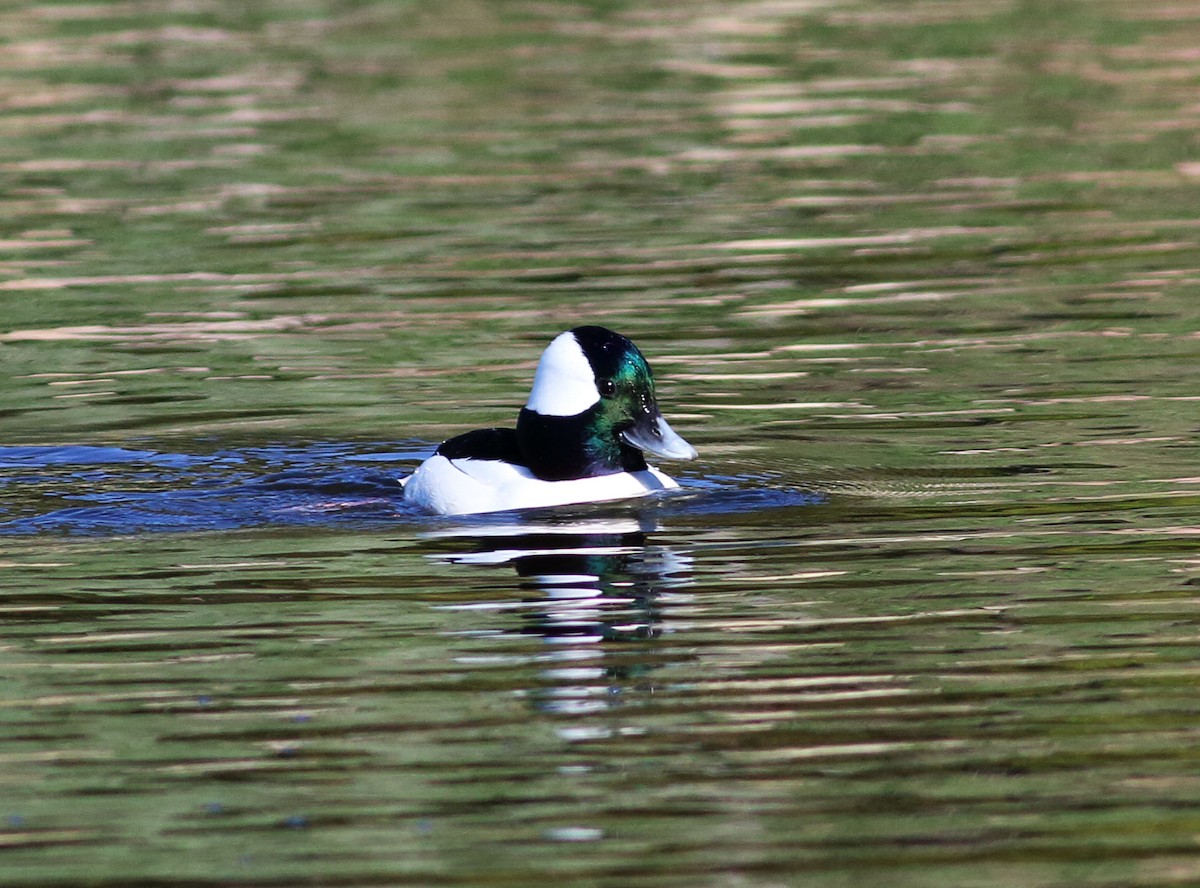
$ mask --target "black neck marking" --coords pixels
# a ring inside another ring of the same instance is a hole
[[[568,417],[546,416],[523,408],[519,414],[516,435],[524,463],[541,480],[558,481],[645,470],[647,466],[641,451],[623,443],[617,436],[617,430],[605,425],[601,405],[597,404],[580,414]]]

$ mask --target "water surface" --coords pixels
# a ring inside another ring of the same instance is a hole
[[[1029,2],[439,3],[31,3],[0,11],[0,299],[0,567],[1,880],[5,885],[516,885],[548,880],[603,886],[1172,885],[1197,879],[1197,654],[1200,650],[1197,409],[1200,159],[1195,91],[1200,15],[1180,2]],[[632,336],[653,363],[665,412],[702,458],[672,467],[684,490],[660,499],[479,519],[429,519],[405,509],[395,480],[454,432],[513,421],[545,343],[576,323],[602,323]]]

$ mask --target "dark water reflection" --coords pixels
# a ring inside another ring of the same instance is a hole
[[[476,529],[436,534],[470,549],[436,556],[458,564],[511,566],[521,580],[519,587],[525,596],[519,601],[492,601],[482,605],[483,612],[495,608],[507,616],[516,611],[526,623],[522,632],[542,638],[547,646],[542,687],[530,690],[531,703],[540,710],[557,715],[587,714],[622,704],[625,687],[629,682],[642,691],[652,688],[654,670],[661,665],[652,642],[668,631],[663,607],[686,599],[681,592],[689,583],[690,558],[651,543],[648,536],[657,526],[653,518],[638,517],[490,527],[482,537]],[[502,627],[481,631],[481,635],[503,634]]]

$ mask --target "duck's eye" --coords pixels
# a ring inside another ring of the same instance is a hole
[[[609,379],[603,379],[598,381],[598,389],[601,396],[606,398],[610,397],[615,393],[616,387],[614,382]]]

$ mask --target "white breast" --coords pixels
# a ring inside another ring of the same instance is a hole
[[[425,461],[409,478],[403,480],[405,500],[429,512],[445,515],[475,514],[516,509],[541,508],[575,503],[608,501],[643,496],[651,492],[679,487],[674,480],[652,467],[644,471],[553,482],[538,479],[526,468],[495,460],[449,459],[441,455],[436,455]]]

